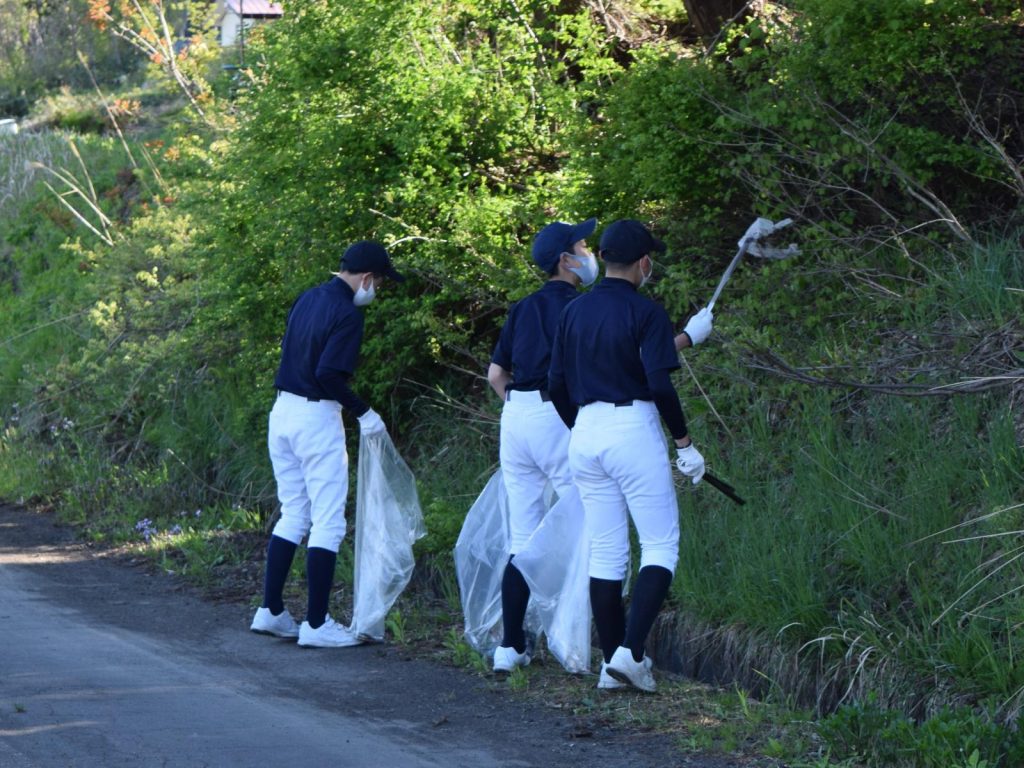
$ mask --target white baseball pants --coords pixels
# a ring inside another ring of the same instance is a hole
[[[654,564],[674,572],[678,559],[679,536],[678,505],[666,443],[656,406],[650,401],[634,401],[632,405],[618,407],[610,403],[596,402],[580,408],[570,439],[569,464],[585,510],[586,533],[590,541],[589,576],[612,581],[625,579],[629,558],[628,518],[632,516],[641,548],[641,568]]]
[[[547,510],[544,500],[545,487],[549,481],[560,498],[564,497],[573,487],[568,464],[568,445],[570,433],[551,402],[544,401],[539,391],[523,391],[510,390],[502,412],[500,426],[500,461],[503,479],[509,502],[511,555],[519,552],[542,520]]]
[[[273,530],[274,535],[298,545],[309,532],[308,546],[337,552],[346,532],[345,509],[348,490],[348,460],[340,404],[335,401],[312,402],[287,392],[280,392],[269,416],[268,445],[281,506],[281,515]]]

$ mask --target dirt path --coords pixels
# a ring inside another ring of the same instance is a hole
[[[543,706],[477,675],[412,656],[391,645],[317,651],[247,632],[250,610],[246,604],[206,602],[173,577],[131,564],[126,556],[83,545],[45,514],[0,504],[0,610],[5,650],[0,656],[0,765],[247,765],[275,762],[273,754],[305,755],[304,764],[315,765],[576,766],[629,767],[684,765],[723,768],[739,763],[682,754],[669,736],[577,719],[570,711]]]

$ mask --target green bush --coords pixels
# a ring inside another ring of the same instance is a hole
[[[301,291],[328,278],[349,242],[371,236],[386,243],[410,281],[385,287],[371,309],[355,388],[380,410],[417,475],[430,534],[417,551],[444,558],[497,459],[497,402],[481,377],[508,304],[541,284],[528,252],[533,233],[552,218],[637,216],[651,221],[670,244],[652,291],[676,320],[706,300],[752,216],[795,216],[803,255],[783,263],[742,263],[718,307],[714,339],[690,353],[677,381],[693,434],[713,469],[734,483],[749,503],[738,509],[703,485],[680,492],[684,544],[672,599],[703,620],[748,633],[852,685],[855,699],[877,683],[877,702],[837,717],[830,740],[851,754],[904,758],[916,744],[932,763],[1010,760],[1018,746],[989,717],[954,708],[919,726],[890,710],[920,700],[935,677],[953,703],[1007,701],[1024,685],[1013,596],[1023,574],[1008,542],[1020,527],[1020,387],[938,398],[936,388],[1019,364],[1022,271],[1016,222],[1021,191],[998,150],[1019,156],[1014,130],[993,144],[984,138],[1018,106],[1017,19],[1004,4],[940,0],[926,4],[800,2],[727,31],[716,49],[700,56],[673,41],[615,40],[587,5],[538,0],[516,4],[315,1],[297,6],[250,46],[254,83],[209,124],[238,127],[218,133],[182,116],[147,149],[166,181],[131,167],[117,144],[95,135],[78,140],[110,225],[111,246],[99,242],[48,192],[23,187],[0,202],[0,308],[7,324],[0,363],[0,494],[48,496],[96,535],[124,539],[146,519],[169,548],[181,510],[218,509],[223,527],[255,528],[273,509],[273,483],[263,441],[287,308]],[[227,556],[201,530],[198,541],[180,543],[189,569]],[[0,152],[0,181],[12,189],[23,157]],[[950,226],[953,216],[970,225],[1002,217],[995,235]],[[678,2],[645,5],[678,19]],[[978,123],[960,108],[960,94],[977,107]]]

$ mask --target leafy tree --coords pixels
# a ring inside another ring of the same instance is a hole
[[[86,57],[94,74],[105,84],[133,71],[139,62],[130,48],[84,22],[89,5],[87,0],[68,0],[64,2],[52,2],[16,0],[0,0],[0,115],[21,116],[27,114],[32,104],[47,90],[53,90],[63,86],[90,87],[89,75],[79,62],[78,52]]]

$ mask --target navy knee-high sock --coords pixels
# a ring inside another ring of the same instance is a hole
[[[284,610],[283,597],[283,591],[295,553],[297,545],[285,539],[273,535],[268,543],[265,575],[263,607],[269,608],[272,614],[278,615]]]
[[[645,642],[670,588],[673,576],[672,572],[662,566],[647,566],[640,569],[631,599],[624,645],[630,649],[635,661],[643,661]]]
[[[501,586],[503,631],[502,647],[513,647],[518,654],[525,651],[526,641],[523,625],[530,595],[529,587],[521,573],[512,563],[510,558],[504,572]]]
[[[337,556],[335,552],[323,548],[309,547],[307,551],[307,567],[308,599],[306,620],[312,628],[316,629],[324,623],[328,610],[329,597],[332,586]]]
[[[590,577],[589,587],[592,611],[605,663],[609,661],[617,648],[622,645],[625,634],[625,619],[622,601],[622,581],[601,579]]]

